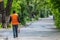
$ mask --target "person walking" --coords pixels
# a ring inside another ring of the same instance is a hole
[[[10,20],[8,21],[12,24],[13,30],[13,36],[14,38],[18,37],[18,24],[20,23],[18,13],[17,15],[16,10],[15,12],[14,10],[12,15],[10,15]]]

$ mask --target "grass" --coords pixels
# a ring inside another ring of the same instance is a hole
[[[2,28],[2,23],[0,23],[0,28]]]

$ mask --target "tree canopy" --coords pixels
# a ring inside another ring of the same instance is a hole
[[[6,14],[9,14],[10,13],[11,14],[13,10],[16,10],[17,13],[19,14],[21,20],[23,20],[23,22],[21,21],[22,24],[25,24],[26,23],[26,21],[31,21],[33,17],[33,19],[38,19],[38,18],[48,17],[48,16],[53,14],[54,15],[55,23],[58,29],[60,25],[60,18],[59,18],[60,17],[60,4],[59,3],[60,3],[60,0],[13,0],[13,1],[4,0],[4,8],[6,8],[9,9],[10,12],[8,13],[8,11],[6,11]],[[11,2],[11,5],[9,4]],[[9,8],[10,8],[10,9]]]

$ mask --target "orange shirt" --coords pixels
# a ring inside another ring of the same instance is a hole
[[[12,14],[11,17],[11,22],[14,26],[15,25],[19,24],[18,19],[18,14]]]

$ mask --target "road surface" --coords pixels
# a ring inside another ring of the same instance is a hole
[[[49,17],[50,18],[42,18],[37,21],[32,22],[29,26],[24,27],[20,29],[19,37],[16,39],[15,40],[41,40],[39,39],[44,40],[46,40],[44,39],[49,40],[59,40],[60,35],[60,31],[57,29],[56,28],[54,24],[54,23],[53,19]],[[13,36],[13,34],[12,29],[0,29],[0,39],[2,40],[3,39],[14,40]],[[27,24],[29,24],[28,22]]]

